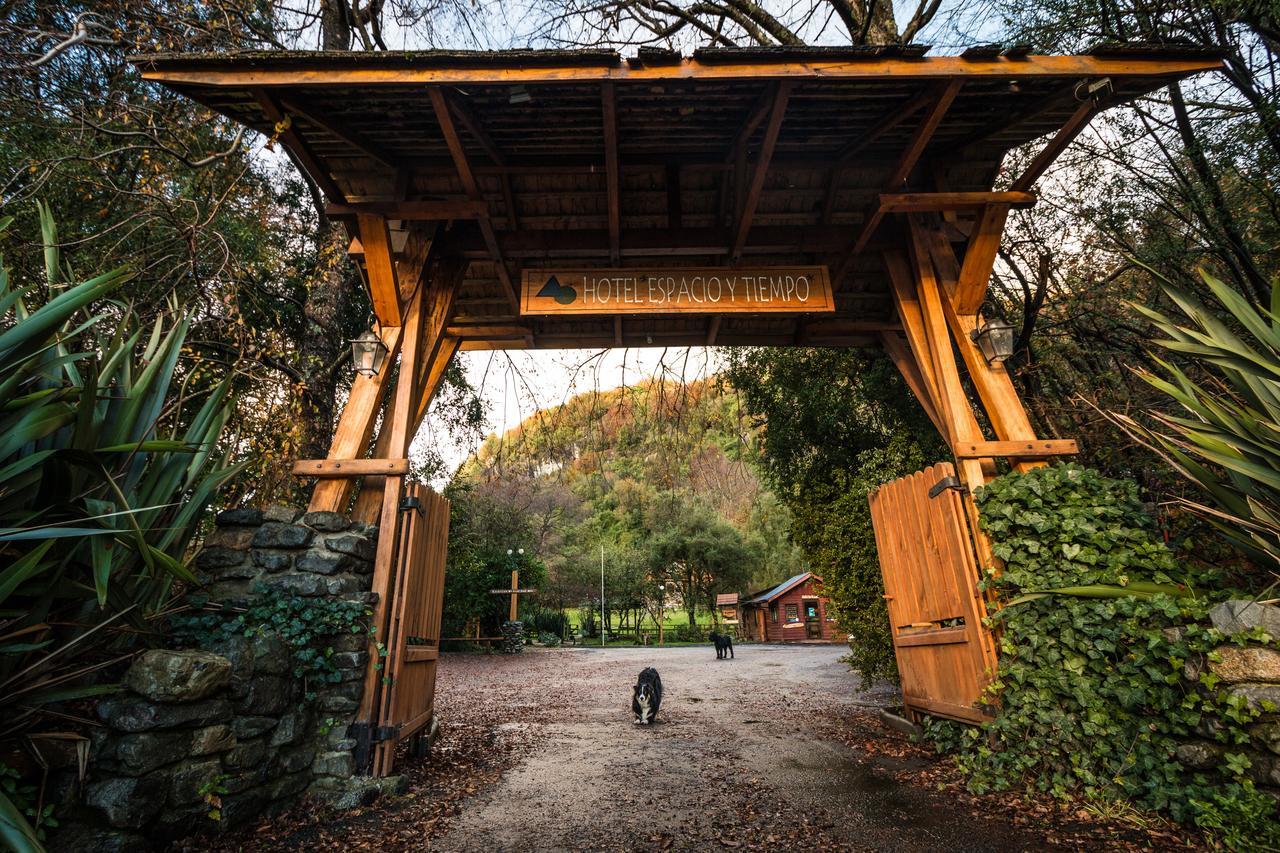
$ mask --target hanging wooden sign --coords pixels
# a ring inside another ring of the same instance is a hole
[[[827,266],[765,267],[724,267],[612,269],[607,267],[566,269],[526,269],[523,274],[521,307],[523,315],[726,313],[792,313],[831,312],[836,310]]]

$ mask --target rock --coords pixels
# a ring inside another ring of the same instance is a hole
[[[73,851],[77,853],[141,853],[152,849],[151,844],[142,836],[129,832],[75,823],[77,824],[65,824],[52,835],[45,849]]]
[[[1280,755],[1280,721],[1271,721],[1254,726],[1250,731],[1254,741],[1274,754]]]
[[[219,576],[225,574],[225,569],[239,566],[246,561],[246,555],[244,551],[215,546],[205,548],[196,556],[195,563],[197,567],[203,570],[216,572]]]
[[[205,538],[202,544],[205,549],[216,547],[238,551],[244,551],[248,549],[255,533],[255,527],[227,527],[218,527]]]
[[[1254,682],[1280,682],[1280,651],[1259,646],[1221,646],[1214,650],[1219,660],[1210,662],[1209,669],[1223,681],[1229,683]]]
[[[165,804],[169,779],[163,774],[135,778],[114,778],[91,784],[86,791],[86,803],[101,812],[112,827],[127,829],[138,829],[151,820]]]
[[[223,580],[204,587],[203,591],[210,601],[222,603],[240,603],[247,602],[251,596],[251,585],[247,580],[241,579]]]
[[[279,755],[279,768],[284,773],[294,773],[309,768],[313,763],[315,756],[315,749],[310,746],[303,746],[286,751],[282,751]]]
[[[368,655],[367,651],[347,651],[345,652],[336,652],[330,658],[330,662],[336,667],[343,670],[358,670],[362,675],[368,661]]]
[[[268,522],[257,529],[252,541],[253,548],[302,548],[309,544],[315,532],[305,526]]]
[[[319,698],[319,703],[322,710],[334,714],[347,714],[355,712],[359,706],[359,701],[340,695],[325,695]]]
[[[279,778],[272,783],[269,790],[273,800],[285,799],[297,796],[308,788],[313,778],[310,772],[303,771]]]
[[[347,535],[326,537],[324,541],[327,548],[332,551],[353,556],[366,561],[372,561],[376,554],[376,544],[363,536],[349,534]]]
[[[1176,758],[1182,764],[1193,769],[1204,770],[1210,770],[1217,767],[1222,761],[1222,749],[1216,745],[1202,742],[1193,742],[1179,745],[1176,751]]]
[[[350,530],[371,540],[377,540],[379,532],[379,525],[365,522],[353,522],[351,526]]]
[[[309,793],[332,807],[345,810],[370,805],[381,797],[404,794],[408,787],[407,782],[403,776],[392,776],[380,778],[364,776],[341,779],[326,776],[318,779],[310,786]]]
[[[265,716],[237,716],[230,722],[232,734],[238,739],[242,740],[256,737],[274,728],[278,722],[277,718]]]
[[[1231,688],[1229,692],[1233,695],[1240,696],[1248,700],[1250,706],[1270,713],[1280,709],[1280,685],[1262,684],[1240,684]]]
[[[320,511],[318,512],[308,512],[302,516],[301,523],[320,531],[327,532],[339,532],[348,529],[350,522],[345,516],[335,512]]]
[[[190,749],[191,755],[200,756],[228,750],[235,746],[236,740],[229,726],[224,724],[220,724],[199,729],[193,734]]]
[[[355,769],[355,763],[353,753],[345,751],[324,752],[316,756],[312,765],[313,772],[320,775],[336,776],[346,778],[354,775]]]
[[[200,791],[202,787],[214,781],[222,772],[220,760],[214,758],[182,765],[171,773],[169,791],[169,803],[178,806],[200,801],[202,797]]]
[[[310,550],[298,558],[295,566],[298,571],[302,571],[325,575],[331,575],[339,572],[354,571],[359,563],[349,555],[314,550]]]
[[[135,660],[125,676],[124,682],[131,690],[154,701],[191,702],[208,696],[229,683],[232,669],[231,663],[227,658],[200,650],[167,650],[153,649],[145,652]]]
[[[191,737],[190,732],[152,732],[124,735],[115,742],[114,754],[122,771],[133,776],[141,776],[166,765],[174,763],[188,756]]]
[[[269,779],[271,767],[265,759],[245,770],[227,775],[223,782],[228,794],[237,794],[263,784]]]
[[[263,569],[246,559],[232,566],[210,569],[206,568],[205,574],[201,576],[202,580],[211,580],[215,577],[219,580],[254,580],[262,575]],[[247,552],[236,552],[244,556]]]
[[[257,635],[249,641],[252,647],[254,664],[253,672],[258,675],[282,675],[288,673],[291,669],[291,663],[290,650],[279,634],[272,632]]]
[[[293,562],[293,555],[287,552],[257,549],[252,549],[251,556],[253,564],[269,572],[276,572],[285,570],[290,568]]]
[[[300,712],[292,712],[281,717],[277,726],[270,739],[269,744],[274,747],[291,745],[299,742],[305,736],[308,720],[308,716]]]
[[[292,699],[293,681],[279,676],[264,675],[255,677],[250,680],[246,694],[239,704],[238,712],[248,715],[276,715],[284,711]]]
[[[228,717],[231,712],[230,703],[222,699],[185,704],[157,704],[136,696],[123,696],[105,700],[99,703],[96,710],[99,719],[116,730],[127,732],[138,732],[184,726],[203,725]]]
[[[1229,600],[1214,607],[1209,614],[1213,626],[1228,636],[1260,626],[1275,639],[1280,639],[1280,608],[1273,605],[1265,605],[1249,600]]]
[[[262,524],[264,520],[263,511],[256,509],[242,508],[240,509],[230,509],[219,512],[215,518],[215,524],[219,526],[257,526]]]
[[[325,585],[328,595],[336,597],[343,597],[365,592],[367,585],[367,581],[361,578],[347,577],[330,578]]]
[[[270,505],[263,512],[264,521],[278,523],[291,524],[298,519],[303,512],[296,508],[284,505]]]
[[[323,594],[325,590],[325,583],[322,578],[309,574],[281,574],[266,578],[263,582],[268,587],[301,596],[315,596]]]
[[[224,829],[232,829],[246,824],[258,816],[270,800],[269,791],[264,787],[256,787],[235,795],[230,795],[223,798],[220,826]]]
[[[265,770],[269,751],[265,739],[240,742],[222,757],[223,763],[228,769],[249,769],[261,767]]]

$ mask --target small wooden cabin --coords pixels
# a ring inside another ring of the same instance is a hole
[[[828,601],[821,593],[822,579],[810,571],[792,577],[776,586],[749,596],[739,604],[739,637],[764,642],[783,642],[816,641],[841,642],[844,638],[837,630],[834,618],[828,611]]]
[[[720,623],[726,626],[737,626],[739,622],[739,595],[735,593],[723,593],[716,596],[716,607]]]

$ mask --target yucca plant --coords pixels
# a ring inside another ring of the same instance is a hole
[[[0,258],[0,713],[6,721],[0,762],[21,766],[24,748],[47,736],[69,737],[69,731],[45,732],[51,721],[64,731],[75,717],[75,702],[117,689],[98,675],[131,653],[170,600],[174,580],[194,581],[183,560],[187,547],[215,490],[237,472],[217,443],[229,414],[227,382],[207,385],[183,352],[188,323],[179,305],[171,305],[144,329],[130,305],[117,299],[133,275],[122,268],[79,282],[61,260],[53,217],[40,207],[47,280],[16,285]],[[0,838],[16,850],[39,849],[38,831],[0,791]]]
[[[1222,534],[1263,565],[1274,569],[1280,561],[1280,282],[1273,284],[1271,308],[1255,306],[1229,286],[1204,271],[1200,274],[1221,308],[1216,312],[1165,280],[1165,291],[1184,316],[1180,319],[1142,305],[1135,305],[1166,337],[1155,343],[1202,369],[1205,377],[1193,380],[1186,370],[1171,362],[1157,359],[1165,375],[1141,372],[1142,378],[1179,405],[1180,411],[1154,413],[1151,425],[1113,412],[1112,418],[1206,493],[1208,501],[1182,499],[1180,504],[1211,522]]]

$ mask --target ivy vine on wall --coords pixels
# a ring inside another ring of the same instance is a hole
[[[1021,783],[1057,795],[1109,800],[1125,799],[1213,831],[1231,846],[1280,845],[1274,802],[1248,779],[1247,726],[1260,712],[1221,686],[1204,662],[1227,638],[1204,622],[1212,601],[1200,590],[1212,588],[1212,577],[1196,576],[1159,540],[1132,483],[1105,478],[1097,472],[1070,463],[998,478],[976,494],[982,524],[1004,566],[999,575],[989,569],[983,585],[994,589],[1006,606],[992,613],[990,623],[1000,631],[1001,663],[990,690],[1000,707],[998,718],[980,728],[932,720],[925,730],[941,751],[952,751],[974,790],[1002,790]],[[1222,747],[1222,765],[1209,771],[1189,771],[1176,758],[1177,745],[1191,739],[1215,741]]]

